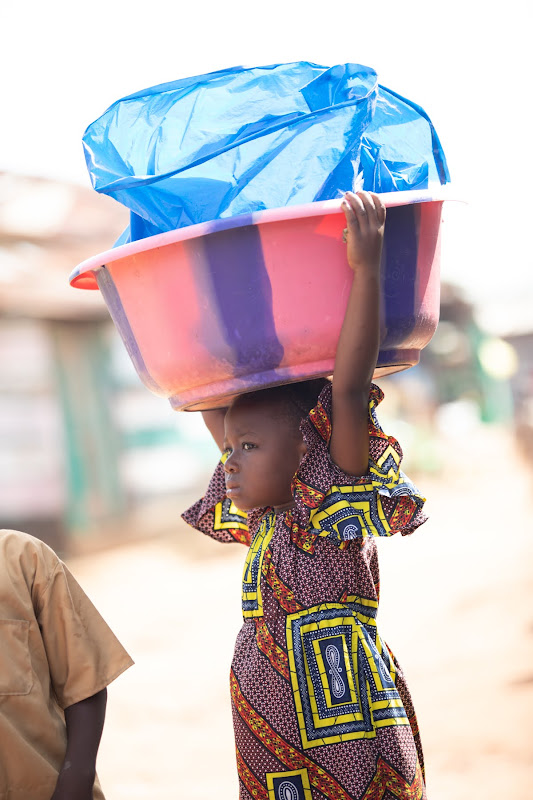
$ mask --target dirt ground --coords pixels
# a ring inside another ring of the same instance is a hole
[[[379,629],[403,665],[414,698],[425,748],[429,800],[530,800],[533,795],[533,585],[532,474],[518,456],[506,432],[481,429],[470,438],[467,450],[461,441],[449,442],[444,475],[417,480],[428,498],[429,521],[411,537],[380,541],[382,591]],[[97,767],[108,800],[238,800],[227,677],[235,636],[240,626],[240,576],[245,550],[237,545],[221,546],[187,528],[178,518],[187,499],[180,498],[138,523],[147,536],[103,551],[70,559],[71,568],[137,663],[110,687],[106,725]]]

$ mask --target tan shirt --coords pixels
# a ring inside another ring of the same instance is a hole
[[[16,531],[0,530],[0,800],[50,800],[66,750],[66,736],[63,709],[96,694],[134,663],[63,563],[47,545],[32,536]],[[93,800],[104,800],[97,782]]]

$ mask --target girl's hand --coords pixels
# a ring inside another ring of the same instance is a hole
[[[386,210],[379,196],[373,193],[362,191],[355,194],[349,191],[345,194],[341,206],[345,214],[347,223],[347,255],[349,266],[356,272],[363,269],[368,269],[372,271],[379,271],[385,224]]]

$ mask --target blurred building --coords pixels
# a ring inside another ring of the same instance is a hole
[[[126,512],[144,499],[175,491],[194,479],[210,457],[210,445],[196,419],[185,421],[163,400],[152,396],[140,383],[119,340],[99,292],[78,291],[69,287],[68,276],[77,263],[110,247],[127,223],[127,211],[118,203],[89,189],[41,179],[0,173],[0,526],[26,529],[61,550],[68,547],[68,536],[91,535],[95,530],[123,519]]]
[[[533,441],[533,333],[507,336],[498,321],[488,314],[481,314],[459,286],[444,282],[441,287],[440,319],[436,332],[429,343],[421,352],[418,367],[388,377],[384,386],[388,402],[381,414],[382,422],[391,413],[394,418],[392,432],[400,437],[405,455],[405,466],[409,473],[440,472],[454,448],[468,448],[473,437],[478,436],[489,425],[511,429],[521,425],[521,440]],[[523,319],[521,323],[526,331],[531,323]],[[527,418],[532,431],[527,435]],[[519,324],[519,318],[515,314],[514,323]]]

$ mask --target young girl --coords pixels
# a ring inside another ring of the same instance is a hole
[[[400,470],[402,454],[399,444],[380,429],[375,410],[384,395],[371,381],[379,350],[380,263],[386,211],[378,195],[347,192],[343,204],[348,226],[348,262],[355,274],[337,348],[333,380],[311,381],[254,392],[238,397],[226,412],[206,412],[204,418],[224,454],[204,498],[184,514],[185,521],[221,542],[240,541],[249,545],[243,576],[242,602],[244,623],[237,639],[230,678],[241,800],[425,800],[423,758],[414,710],[402,672],[376,628],[379,582],[375,537],[410,533],[426,519],[421,510],[424,500]]]

